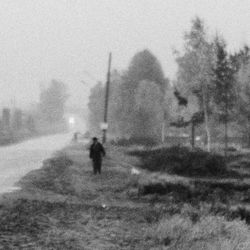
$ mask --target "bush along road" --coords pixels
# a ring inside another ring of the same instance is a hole
[[[147,158],[140,159],[145,152],[139,152],[113,146],[107,147],[107,156],[104,161],[102,175],[94,176],[86,148],[81,144],[72,144],[54,155],[51,159],[45,160],[41,169],[32,171],[20,181],[21,190],[3,196],[1,200],[0,217],[0,249],[96,249],[100,250],[125,249],[240,249],[250,249],[250,232],[248,224],[250,216],[247,209],[247,195],[248,189],[241,182],[242,188],[237,187],[239,182],[231,176],[231,170],[226,174],[227,165],[219,171],[220,181],[217,182],[209,168],[208,164],[204,163],[204,176],[195,179],[195,171],[191,171],[191,177],[185,170],[183,176],[179,165],[179,174],[162,169],[162,162],[160,171],[152,171],[152,165],[160,155],[153,150],[147,152]],[[213,161],[210,156],[199,154],[199,159],[206,158],[209,162]],[[236,169],[236,162],[231,161],[232,171]],[[231,186],[231,191],[226,193],[227,187]],[[146,167],[150,161],[150,170]],[[220,157],[215,162],[222,162]],[[179,159],[172,155],[171,159]],[[212,171],[217,171],[215,166]]]

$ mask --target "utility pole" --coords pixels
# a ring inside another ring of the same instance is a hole
[[[102,129],[103,131],[103,138],[102,142],[105,143],[107,138],[105,137],[107,137],[106,132],[107,134],[108,124],[108,110],[109,96],[110,80],[111,63],[112,58],[112,54],[110,53],[109,52],[108,69],[107,75],[106,88],[104,108],[104,121]]]

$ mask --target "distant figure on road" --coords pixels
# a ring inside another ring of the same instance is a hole
[[[93,139],[93,142],[90,148],[90,152],[89,156],[92,160],[93,164],[93,170],[94,174],[98,174],[97,173],[101,174],[102,158],[103,157],[106,155],[105,150],[103,146],[98,140],[95,136]]]

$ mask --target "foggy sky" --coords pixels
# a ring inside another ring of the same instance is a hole
[[[109,50],[113,52],[113,67],[121,70],[127,67],[130,59],[137,51],[147,48],[151,50],[160,60],[166,75],[173,79],[176,67],[172,51],[182,47],[184,30],[190,30],[190,21],[196,14],[204,19],[211,33],[217,31],[224,36],[229,45],[230,50],[234,50],[250,41],[250,1],[246,0],[141,0],[0,0],[0,105],[9,105],[15,96],[16,105],[26,105],[37,100],[39,92],[39,86],[44,85],[52,78],[64,81],[70,88],[71,98],[70,103],[77,104],[81,106],[86,104],[87,100],[88,86],[84,86],[81,80],[88,82],[90,87],[95,82],[84,72],[86,71],[93,75],[97,80],[104,80],[107,68],[107,58]]]

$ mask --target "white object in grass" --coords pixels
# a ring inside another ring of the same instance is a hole
[[[132,168],[131,170],[131,174],[134,175],[139,175],[140,173],[141,172],[137,169],[136,168]]]

